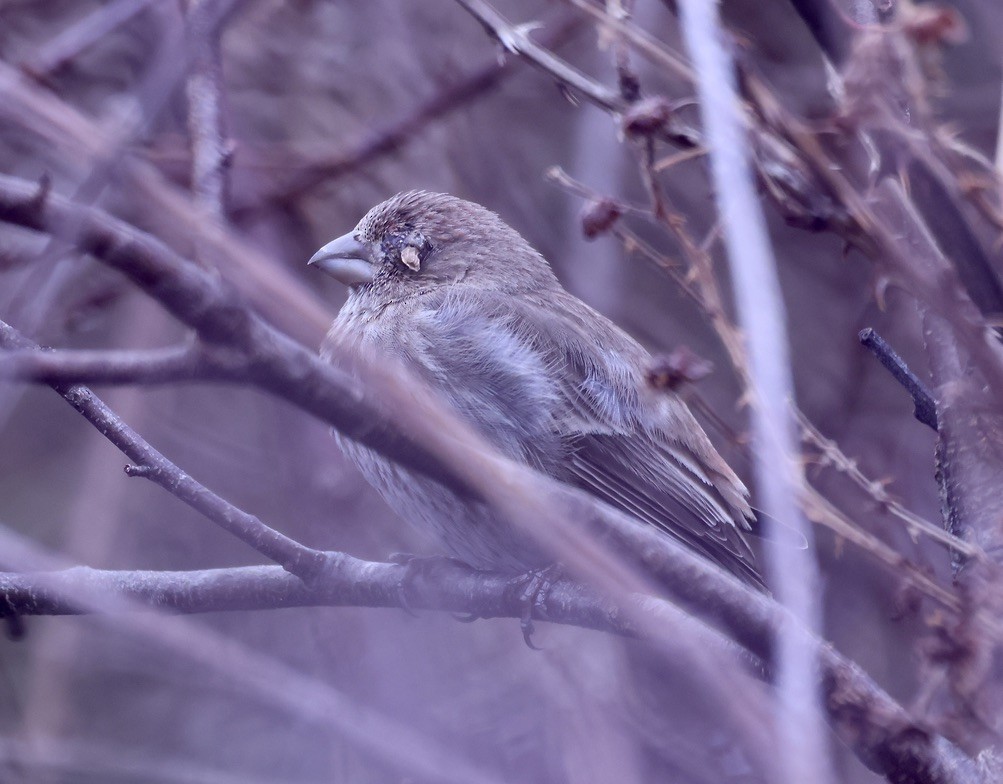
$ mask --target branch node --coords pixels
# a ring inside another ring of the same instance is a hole
[[[45,206],[51,191],[52,183],[52,179],[49,172],[44,172],[39,179],[37,191],[30,197],[27,204],[28,208],[35,212],[41,212]]]

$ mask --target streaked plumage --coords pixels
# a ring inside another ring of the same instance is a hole
[[[330,330],[323,353],[344,342],[391,353],[429,384],[504,454],[581,489],[673,536],[749,582],[761,583],[743,533],[753,516],[744,486],[716,451],[684,403],[671,393],[650,388],[643,377],[650,357],[631,337],[562,288],[545,260],[497,216],[478,205],[443,194],[412,192],[398,195],[369,211],[352,234],[326,245],[311,261],[351,284],[349,297]],[[342,439],[342,446],[367,478],[402,517],[434,530],[452,554],[475,567],[519,571],[545,566],[547,560],[532,544],[484,508],[471,506],[432,481],[406,472],[368,449]]]

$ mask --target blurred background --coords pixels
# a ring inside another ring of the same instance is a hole
[[[235,282],[270,321],[313,348],[345,295],[336,283],[304,266],[314,249],[351,228],[369,207],[398,191],[415,188],[450,192],[495,210],[547,257],[566,286],[658,353],[686,345],[716,367],[695,389],[726,426],[704,423],[725,457],[749,480],[739,388],[711,326],[664,272],[624,252],[615,237],[582,238],[579,199],[543,176],[556,165],[600,194],[646,205],[637,149],[605,112],[570,98],[551,78],[501,51],[459,4],[445,0],[249,0],[230,4],[221,26],[222,109],[229,155],[224,218],[248,250],[243,258],[214,258],[173,205],[191,200],[184,8],[181,3],[71,0],[0,0],[0,169],[25,178],[50,177],[54,191],[112,210]],[[676,674],[657,684],[629,675],[632,646],[598,633],[539,624],[538,651],[527,650],[514,620],[459,624],[446,614],[316,608],[206,615],[191,619],[343,692],[352,704],[377,709],[510,782],[759,781],[714,715]],[[0,781],[420,782],[316,721],[280,711],[210,673],[93,618],[27,618],[23,637],[0,640]],[[242,508],[311,546],[382,561],[391,553],[437,551],[388,510],[341,456],[323,423],[256,391],[208,385],[97,389],[125,420],[191,475]],[[791,228],[766,207],[786,301],[798,403],[819,429],[911,510],[939,522],[933,433],[913,419],[908,396],[856,341],[859,329],[874,326],[923,375],[921,340],[914,303],[894,288],[876,300],[872,265],[833,236]],[[0,522],[77,563],[116,569],[185,569],[260,563],[262,558],[158,488],[122,473],[126,459],[48,389],[5,383],[0,386]],[[42,344],[70,347],[140,348],[173,345],[186,332],[116,274],[46,238],[6,226],[0,232],[0,317]],[[907,706],[919,691],[912,649],[926,627],[893,574],[825,531],[818,531],[827,636]],[[724,0],[722,11],[749,57],[797,112],[811,118],[827,111],[822,53],[839,65],[855,32],[841,0]],[[992,158],[1000,116],[1003,8],[996,0],[954,2],[968,35],[945,52],[933,112],[966,143]],[[586,16],[562,1],[495,0],[511,22],[543,22],[532,37],[605,84],[616,85],[613,51]],[[944,581],[950,579],[947,554],[933,544],[913,541],[883,507],[830,468],[818,464],[808,476],[856,522]],[[676,165],[663,179],[667,199],[702,239],[717,221],[704,159]],[[628,5],[638,26],[682,51],[671,2],[639,0]],[[694,89],[632,54],[642,94],[686,99]],[[880,780],[835,743],[842,782]],[[640,223],[637,229],[668,255],[676,251],[666,236]]]

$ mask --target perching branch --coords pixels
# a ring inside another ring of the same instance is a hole
[[[526,609],[510,576],[476,571],[444,558],[405,564],[367,562],[339,552],[326,552],[324,576],[307,584],[279,566],[253,566],[219,569],[182,571],[106,571],[81,566],[54,572],[0,573],[0,616],[89,614],[93,610],[74,601],[74,596],[110,593],[151,609],[187,614],[211,612],[278,609],[311,606],[340,607],[374,607],[447,611],[482,618],[520,618]],[[618,607],[571,581],[559,580],[547,595],[545,621],[632,636],[637,632]]]

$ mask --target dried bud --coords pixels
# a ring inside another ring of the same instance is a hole
[[[686,383],[696,383],[709,375],[714,370],[711,362],[699,356],[685,346],[680,346],[667,355],[654,355],[646,371],[646,381],[652,388],[674,391]]]
[[[665,128],[671,117],[673,110],[671,104],[665,97],[655,96],[635,102],[622,116],[621,125],[623,132],[627,137],[652,136]]]
[[[608,232],[623,214],[623,207],[612,199],[603,198],[588,203],[583,210],[581,218],[583,235],[590,240]]]
[[[952,44],[957,45],[965,42],[968,37],[968,29],[963,17],[952,7],[932,5],[913,6],[903,17],[903,28],[906,34],[919,46]]]

